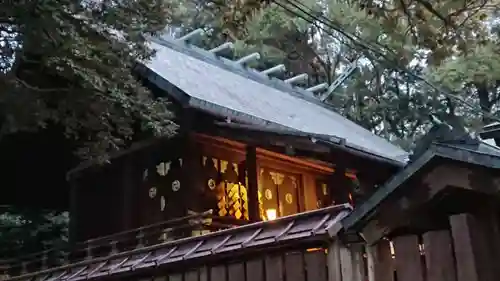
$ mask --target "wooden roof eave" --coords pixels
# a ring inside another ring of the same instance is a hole
[[[394,160],[377,155],[351,145],[347,145],[344,139],[334,136],[318,134],[307,133],[295,130],[287,129],[278,129],[267,127],[234,123],[229,123],[217,122],[213,125],[220,130],[231,130],[245,133],[246,135],[255,139],[262,139],[266,137],[283,138],[289,140],[291,145],[296,144],[302,145],[306,149],[313,151],[324,152],[333,149],[337,149],[343,151],[361,158],[372,160],[381,163],[388,164],[392,166],[400,168],[406,166],[405,162]]]

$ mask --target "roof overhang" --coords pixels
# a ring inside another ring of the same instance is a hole
[[[431,170],[439,165],[457,167],[460,165],[483,170],[485,169],[490,171],[500,169],[500,157],[471,150],[443,144],[433,144],[424,154],[387,182],[387,183],[376,191],[369,199],[359,206],[347,217],[342,222],[343,231],[348,233],[353,232],[357,232],[366,227],[381,211],[382,206],[390,205],[405,204],[404,200],[394,204],[398,198],[408,198],[408,196],[420,196],[425,197],[430,200],[435,199],[441,200],[445,192],[441,193],[435,191],[429,192],[423,187],[421,182],[415,183],[417,179],[421,179],[428,174]],[[453,186],[443,182],[443,190],[448,193],[449,189],[444,189]],[[441,177],[449,177],[452,183],[454,179],[447,175],[438,175]],[[392,214],[396,215],[399,211],[392,210]],[[455,179],[460,175],[455,174]],[[401,206],[396,206],[400,211]],[[470,187],[468,191],[474,191]],[[424,200],[418,202],[424,204]],[[482,192],[485,190],[478,190],[477,191]],[[427,193],[422,196],[422,192]],[[460,176],[467,177],[465,174]]]
[[[482,132],[479,134],[482,139],[494,139],[495,142],[498,147],[500,144],[500,122],[495,122],[484,127]]]
[[[241,135],[245,135],[256,140],[261,140],[267,138],[278,140],[282,140],[283,143],[296,144],[308,144],[309,150],[316,150],[323,146],[323,151],[329,151],[332,149],[336,149],[344,151],[356,156],[397,167],[403,167],[407,164],[404,162],[384,157],[355,148],[347,145],[345,139],[335,136],[309,133],[290,129],[280,129],[260,126],[231,123],[218,122],[214,124],[221,133],[223,130],[237,132]]]

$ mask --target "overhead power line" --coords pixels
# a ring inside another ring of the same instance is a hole
[[[428,80],[396,62],[396,58],[389,58],[387,54],[383,51],[386,48],[378,44],[368,43],[358,36],[346,31],[343,27],[324,16],[324,15],[313,10],[297,0],[273,0],[272,2],[284,9],[286,11],[310,23],[314,24],[318,22],[332,30],[336,31],[357,46],[372,52],[377,56],[389,64],[395,69],[399,70],[413,79],[421,81],[435,91],[447,97],[457,101],[475,112],[481,114],[481,115],[500,122],[500,118],[487,111],[477,107],[451,91],[443,88]],[[331,36],[335,36],[331,31],[322,26],[316,26]],[[302,14],[299,13],[295,10],[299,10]],[[288,5],[292,6],[294,8],[290,8]]]

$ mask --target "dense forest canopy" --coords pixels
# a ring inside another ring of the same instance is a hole
[[[0,1],[0,145],[4,145],[12,135],[33,131],[43,131],[57,127],[60,134],[64,134],[68,141],[73,142],[78,157],[105,160],[107,153],[126,147],[134,138],[143,135],[170,135],[176,130],[165,101],[153,99],[150,93],[131,72],[137,59],[148,59],[152,54],[142,34],[153,34],[162,30],[167,22],[170,8],[163,0],[133,0],[118,1],[106,0],[94,1],[50,0],[34,1]],[[36,250],[51,245],[53,237],[65,239],[67,215],[50,211],[32,210],[2,206],[0,245],[0,250],[11,250],[19,254]],[[4,180],[2,185],[4,190],[8,188],[23,192],[22,187],[9,184]],[[46,159],[46,165],[55,169],[55,165],[47,162],[61,160],[55,157]],[[54,192],[49,183],[40,183],[47,192]],[[56,171],[63,180],[65,171]],[[37,141],[37,135],[33,134],[33,142]]]
[[[43,128],[49,123],[61,124],[66,135],[78,143],[80,155],[88,158],[103,157],[107,152],[121,148],[140,131],[157,134],[170,134],[175,129],[165,103],[151,98],[149,93],[133,76],[131,70],[136,59],[147,59],[151,54],[141,34],[158,32],[167,25],[183,33],[202,27],[209,36],[204,38],[204,47],[213,47],[227,41],[235,41],[238,57],[258,50],[264,58],[253,67],[265,68],[281,62],[288,66],[287,77],[301,73],[309,73],[309,84],[332,83],[354,60],[358,62],[357,71],[327,99],[339,112],[370,130],[408,149],[422,135],[438,120],[473,131],[499,118],[500,84],[500,0],[279,0],[269,1],[247,0],[192,0],[24,1],[20,4],[9,1],[0,2],[0,137],[17,131]],[[64,217],[54,213],[28,213],[24,210],[10,210],[8,216],[0,217],[3,226],[27,225],[32,234],[42,230],[59,238],[47,225],[64,225]],[[36,248],[28,236],[14,233],[0,236],[0,247],[18,245],[28,252]],[[418,78],[423,78],[442,89],[436,89]],[[54,227],[64,233],[64,227]]]

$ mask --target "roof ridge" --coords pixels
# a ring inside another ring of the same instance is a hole
[[[161,37],[149,37],[149,40],[163,46],[188,55],[223,69],[237,74],[243,77],[273,88],[291,95],[293,96],[320,106],[332,111],[346,119],[348,118],[339,113],[333,106],[323,102],[318,98],[314,96],[314,93],[303,88],[294,86],[280,79],[266,75],[253,68],[246,67],[234,61],[221,56],[192,44],[190,44],[185,41],[179,41],[170,36],[165,36]]]

